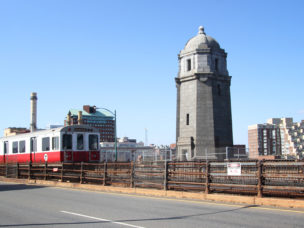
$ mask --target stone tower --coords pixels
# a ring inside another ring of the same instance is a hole
[[[176,79],[177,93],[177,127],[176,134],[178,157],[181,160],[209,159],[224,159],[226,147],[230,147],[233,145],[232,124],[231,109],[230,86],[231,76],[228,74],[226,61],[227,53],[220,46],[216,40],[205,34],[203,26],[201,26],[197,35],[188,41],[183,50],[181,50],[178,57],[179,63],[179,73]]]

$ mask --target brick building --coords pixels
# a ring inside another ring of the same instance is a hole
[[[281,147],[280,130],[278,126],[271,124],[256,124],[248,127],[248,135],[249,157],[252,158],[258,158],[261,156],[273,156],[274,159],[275,157],[276,156],[281,156]]]
[[[30,131],[29,129],[23,128],[9,127],[11,128],[6,128],[4,131],[4,137],[11,136],[19,134],[29,133]]]
[[[70,109],[64,123],[65,126],[68,125],[82,124],[91,126],[96,128],[99,129],[100,133],[100,141],[103,142],[114,142],[115,140],[115,120],[114,116],[110,112],[103,109],[99,109],[94,106],[84,105],[82,110],[74,109]]]

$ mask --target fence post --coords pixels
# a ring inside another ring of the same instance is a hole
[[[61,182],[63,182],[63,178],[64,166],[64,162],[62,162],[61,175]]]
[[[30,181],[31,177],[31,168],[32,164],[33,163],[29,162],[28,167],[28,178]]]
[[[263,169],[262,171],[263,166],[263,162],[264,161],[260,160],[258,162],[258,168],[257,172],[258,170],[257,175],[258,180],[257,193],[257,197],[263,197],[263,191],[262,187],[264,186],[262,186],[263,182],[262,184],[263,178]]]
[[[47,180],[47,161],[45,162],[44,171],[44,180]]]
[[[19,163],[17,161],[16,173],[16,177],[18,180],[19,176]]]
[[[80,184],[84,183],[83,182],[83,162],[81,162],[81,166],[80,175]]]
[[[210,174],[210,162],[208,161],[206,161],[205,166],[206,164],[205,171],[205,194],[209,194],[210,188],[209,182]]]
[[[6,163],[5,172],[5,177],[8,178],[8,163]]]
[[[104,173],[103,177],[104,175],[103,186],[106,186],[107,172],[107,163],[108,162],[104,161]]]
[[[132,160],[130,164],[131,164],[131,168],[130,166],[131,170],[131,188],[134,188],[134,163]]]
[[[167,190],[168,188],[168,161],[165,161],[164,174],[164,190]]]

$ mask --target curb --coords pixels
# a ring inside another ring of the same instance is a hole
[[[35,180],[19,179],[0,177],[0,181],[12,183],[29,184],[34,184],[53,187],[58,187],[79,189],[96,191],[129,194],[133,194],[149,196],[162,197],[167,197],[179,199],[187,199],[204,200],[220,202],[240,204],[256,205],[263,206],[268,206],[290,208],[299,208],[304,209],[304,200],[281,198],[261,198],[254,196],[241,196],[235,195],[215,194],[195,193],[175,191],[137,188],[116,187],[108,186],[94,185],[90,184],[90,185],[75,183],[60,182],[40,180]]]

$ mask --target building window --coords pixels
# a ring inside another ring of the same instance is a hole
[[[187,71],[190,71],[191,69],[191,59],[187,59]]]
[[[216,57],[215,62],[215,71],[218,71],[218,59]]]
[[[45,137],[43,138],[42,139],[42,151],[49,151],[50,149],[50,138],[49,137]]]
[[[189,114],[187,114],[186,117],[186,125],[189,125],[190,119]]]
[[[59,137],[52,137],[52,150],[58,150],[59,148]]]
[[[18,143],[19,142],[15,141],[13,143],[12,149],[14,150],[12,152],[14,153],[18,153]]]
[[[21,141],[19,141],[19,151],[20,153],[24,153],[25,151],[25,140]]]

